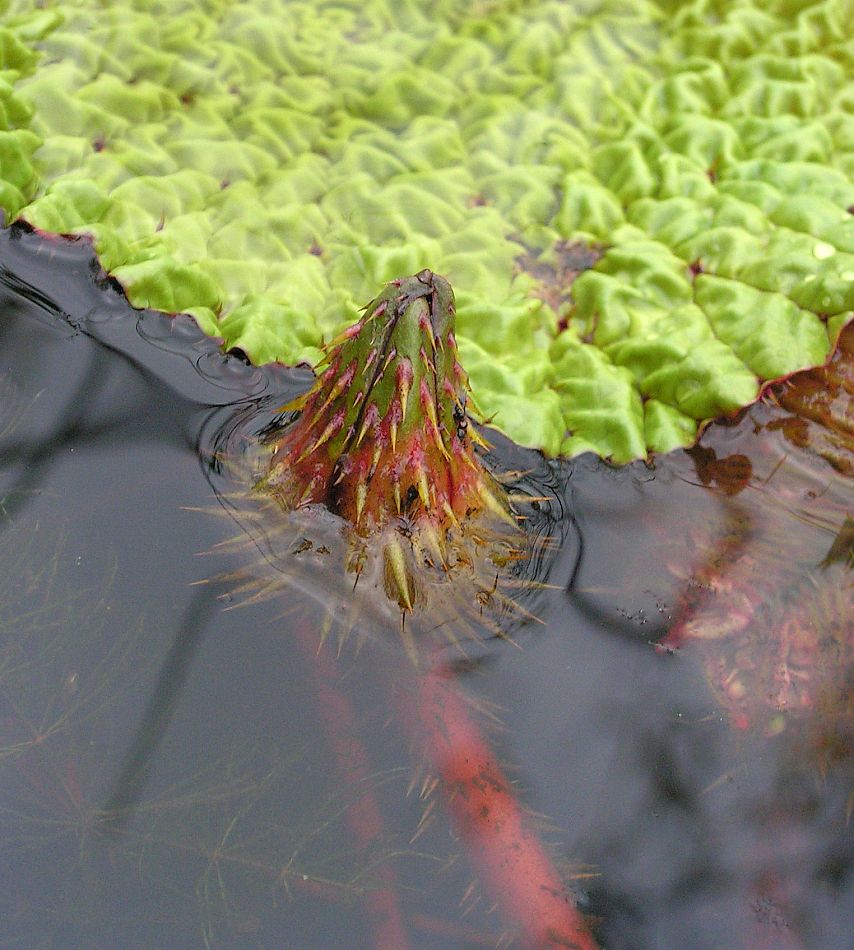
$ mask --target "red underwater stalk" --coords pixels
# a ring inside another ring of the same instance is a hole
[[[446,792],[451,813],[489,892],[498,902],[507,919],[515,925],[522,945],[531,948],[572,948],[576,950],[596,950],[597,945],[544,847],[526,822],[512,788],[472,718],[451,673],[446,667],[438,666],[419,679],[415,699],[420,722],[414,729],[426,756],[439,775]]]

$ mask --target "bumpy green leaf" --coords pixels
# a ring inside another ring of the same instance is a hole
[[[319,347],[389,280],[428,267],[448,277],[458,294],[460,347],[479,403],[517,441],[555,453],[591,450],[620,461],[690,443],[701,420],[751,402],[762,382],[823,361],[854,308],[854,8],[853,0],[694,0],[690,2],[443,0],[429,5],[388,0],[115,0],[0,0],[0,206],[49,231],[92,234],[104,265],[123,282],[134,304],[191,312],[203,328],[258,360],[315,361]]]

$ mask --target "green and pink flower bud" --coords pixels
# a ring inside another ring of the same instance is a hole
[[[473,526],[485,520],[505,525],[502,553],[488,553],[494,565],[511,557],[506,538],[520,534],[504,490],[485,468],[479,455],[486,445],[470,421],[467,409],[469,382],[458,360],[454,331],[455,309],[453,290],[445,279],[428,270],[393,282],[365,308],[364,317],[327,345],[315,386],[287,408],[299,412],[278,437],[268,474],[261,486],[288,511],[321,504],[344,519],[354,532],[348,569],[360,575],[377,550],[382,551],[385,592],[409,612],[424,598],[423,572],[469,567],[480,539]]]

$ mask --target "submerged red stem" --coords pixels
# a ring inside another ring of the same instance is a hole
[[[457,830],[465,840],[487,890],[498,903],[507,919],[517,928],[521,945],[532,948],[571,948],[575,950],[596,950],[597,944],[541,841],[528,825],[510,785],[489,746],[473,720],[449,669],[439,666],[420,676],[415,693],[418,738],[424,753],[440,777]]]

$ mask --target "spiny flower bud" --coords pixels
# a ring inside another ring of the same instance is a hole
[[[469,381],[456,356],[454,295],[448,281],[426,269],[415,276],[394,281],[365,308],[364,317],[327,345],[318,378],[311,390],[285,408],[298,412],[277,437],[268,474],[259,487],[274,496],[286,512],[320,504],[347,521],[352,532],[348,570],[360,576],[381,551],[384,590],[407,612],[425,600],[431,572],[446,575],[453,570],[481,574],[475,563],[486,560],[493,575],[519,555],[516,546],[521,534],[503,489],[484,467],[478,452],[487,445],[470,422],[467,409]],[[481,530],[489,524],[504,524],[496,536]]]

